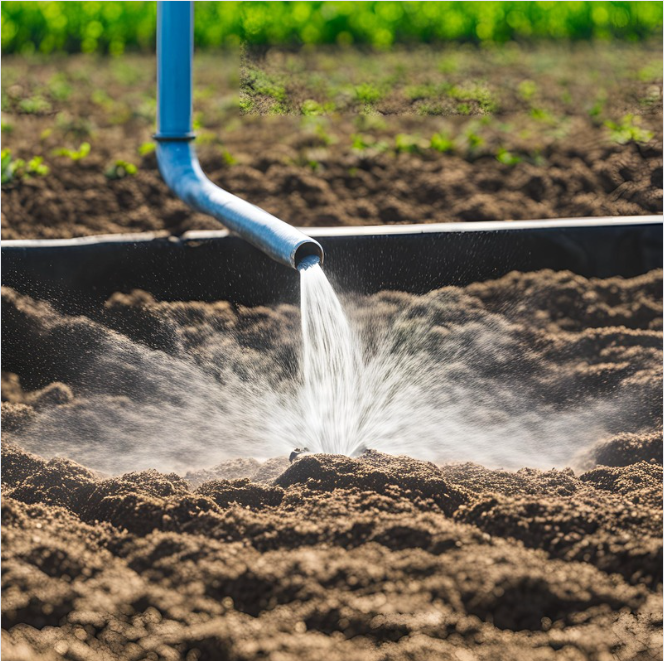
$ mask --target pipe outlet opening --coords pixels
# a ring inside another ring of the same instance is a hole
[[[322,264],[324,260],[324,252],[319,243],[313,240],[307,240],[299,245],[295,251],[293,258],[293,262],[296,269],[306,268],[314,263],[318,263]]]

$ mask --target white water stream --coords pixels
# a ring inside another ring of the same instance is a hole
[[[607,427],[619,426],[635,404],[622,396],[595,398],[581,382],[564,384],[576,399],[575,406],[551,405],[559,396],[546,390],[547,375],[529,374],[540,363],[521,359],[530,351],[506,314],[492,314],[461,290],[448,289],[417,297],[394,293],[361,300],[359,305],[343,306],[318,263],[314,260],[301,266],[302,341],[297,373],[273,353],[247,349],[231,330],[209,334],[209,357],[204,363],[189,356],[184,348],[179,355],[154,350],[93,324],[90,332],[100,336],[98,350],[86,356],[75,404],[44,409],[18,439],[26,448],[47,456],[62,454],[94,468],[113,473],[149,468],[176,470],[212,466],[227,458],[286,456],[295,448],[354,456],[368,449],[437,461],[471,461],[502,468],[566,466],[573,462],[577,453],[607,435]],[[290,338],[272,337],[277,346]]]

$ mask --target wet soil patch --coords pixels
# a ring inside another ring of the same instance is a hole
[[[43,457],[20,448],[23,431],[42,416],[86,404],[85,369],[72,369],[72,362],[84,363],[119,335],[204,366],[233,363],[238,370],[262,369],[277,385],[291,379],[298,341],[298,311],[291,307],[236,309],[224,303],[159,302],[144,292],[118,295],[91,317],[69,317],[8,289],[3,292],[3,329],[9,373],[3,374],[3,603],[3,646],[8,658],[136,658],[249,660],[254,658],[392,660],[454,658],[500,659],[611,658],[655,659],[661,656],[662,476],[661,387],[661,271],[633,279],[587,280],[569,273],[540,272],[435,292],[423,297],[387,291],[352,309],[356,318],[372,313],[380,326],[401,314],[420,325],[428,314],[435,322],[423,339],[429,348],[467,329],[475,335],[489,326],[510,329],[503,337],[504,357],[522,369],[529,389],[564,412],[574,392],[612,392],[634,404],[609,435],[577,458],[575,468],[502,470],[468,462],[439,464],[370,451],[357,458],[304,454],[291,465],[285,456],[262,461],[240,457],[178,471],[129,468],[111,476],[64,457]],[[505,366],[480,353],[458,377],[505,378]],[[110,376],[96,385],[99,395],[123,409],[127,399]],[[147,338],[138,323],[142,315],[169,332]],[[43,440],[44,454],[61,440],[54,436]]]

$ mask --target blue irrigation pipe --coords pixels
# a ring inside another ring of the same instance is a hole
[[[319,243],[295,228],[256,206],[216,186],[204,174],[199,163],[193,143],[194,135],[192,128],[193,108],[192,100],[193,62],[193,1],[159,1],[157,35],[157,79],[158,97],[156,142],[158,165],[163,178],[171,190],[192,208],[215,217],[227,227],[280,263],[296,268],[304,258],[314,255],[323,261],[323,250]]]

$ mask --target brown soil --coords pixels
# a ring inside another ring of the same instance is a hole
[[[219,66],[220,55],[197,59],[198,148],[203,168],[214,182],[298,226],[329,226],[651,214],[662,212],[662,126],[661,73],[652,62],[661,61],[661,43],[628,48],[609,46],[583,50],[488,53],[472,49],[453,54],[458,68],[453,71],[435,69],[429,84],[422,78],[430,63],[421,52],[387,55],[343,54],[346,71],[353,71],[348,62],[364,63],[351,85],[378,78],[381,85],[391,84],[397,96],[414,84],[435,86],[441,77],[455,90],[481,97],[488,88],[491,108],[478,111],[476,99],[457,98],[469,111],[440,106],[443,116],[421,113],[424,101],[416,100],[407,108],[388,97],[370,107],[343,107],[328,116],[242,116],[239,107],[239,64],[230,57],[228,68]],[[8,58],[3,63],[3,145],[24,160],[42,155],[51,170],[47,176],[21,179],[2,187],[2,233],[4,239],[69,237],[92,234],[145,231],[179,234],[192,229],[220,229],[216,220],[192,212],[170,194],[159,176],[154,153],[142,157],[137,152],[154,131],[154,62],[150,57],[107,61],[74,56],[58,63]],[[298,112],[300,95],[310,96],[309,80],[293,77],[293,88],[285,91],[289,111]],[[138,165],[137,175],[113,180],[106,174],[120,158]],[[86,140],[91,144],[91,153],[79,162],[53,153],[60,147],[76,149]],[[433,134],[443,134],[455,144],[444,153],[428,147]],[[606,123],[629,127],[620,135]],[[310,55],[292,56],[304,67]],[[267,102],[260,96],[253,98],[260,108]]]
[[[268,372],[276,384],[291,380],[299,342],[297,310],[291,307],[235,309],[226,303],[158,302],[144,292],[116,296],[91,317],[70,317],[8,289],[2,294],[6,373],[3,377],[3,634],[3,659],[373,659],[377,660],[661,659],[662,592],[661,271],[633,279],[588,280],[568,273],[510,274],[500,280],[416,296],[386,292],[355,304],[355,316],[373,315],[379,326],[403,318],[432,326],[420,339],[429,352],[469,329],[477,337],[489,326],[503,331],[502,360],[476,349],[460,379],[477,376],[501,389],[509,374],[519,373],[543,405],[557,402],[563,411],[575,395],[613,393],[618,401],[635,401],[631,414],[613,422],[614,435],[588,449],[576,469],[503,471],[468,463],[441,465],[369,451],[357,459],[327,455],[302,456],[290,466],[284,457],[263,462],[239,458],[177,474],[146,469],[109,477],[61,456],[49,459],[21,450],[22,432],[45,413],[85,405],[84,368],[118,331],[167,352],[184,352],[194,363]],[[120,398],[110,374],[99,386],[103,396]],[[52,449],[60,440],[52,435],[42,446]]]

